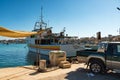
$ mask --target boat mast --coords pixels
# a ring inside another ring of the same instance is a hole
[[[40,25],[40,29],[42,29],[42,25],[44,22],[43,21],[43,17],[42,10],[43,12],[43,7],[41,5],[41,17],[40,15],[41,20],[40,23],[41,21]]]
[[[47,25],[48,24],[44,22],[43,19],[43,7],[41,5],[41,12],[40,21],[36,22],[35,24],[34,31],[42,30],[43,28],[46,29]]]

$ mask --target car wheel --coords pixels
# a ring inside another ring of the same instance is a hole
[[[97,62],[93,62],[90,64],[90,68],[91,72],[95,73],[99,73],[103,71],[103,65]]]

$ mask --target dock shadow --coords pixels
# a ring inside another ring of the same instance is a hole
[[[66,74],[68,75],[65,77],[65,79],[70,80],[81,80],[79,79],[84,80],[85,79],[86,80],[88,79],[83,78],[86,76],[84,74],[88,72],[88,70],[83,68],[79,68],[75,71],[72,71]]]
[[[95,74],[91,73],[89,69],[79,68],[75,71],[73,71],[66,74],[68,75],[64,78],[67,80],[119,80],[120,78],[120,73],[107,73]]]
[[[35,72],[28,74],[31,75],[36,75],[40,73],[40,72],[36,70]]]

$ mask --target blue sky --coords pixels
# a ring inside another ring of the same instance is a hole
[[[53,29],[53,32],[58,32],[62,31],[63,27],[66,27],[66,34],[74,36],[85,37],[87,37],[96,36],[96,32],[101,31],[103,37],[108,35],[109,34],[116,35],[120,34],[116,31],[119,29],[120,25],[120,11],[117,10],[116,7],[120,7],[120,1],[118,0],[0,0],[0,25],[9,29],[16,30],[29,31],[33,30],[34,24],[34,23],[40,19],[40,15],[41,11],[40,12],[41,6],[42,4],[43,8],[44,21],[48,23],[49,21],[49,26],[51,27],[52,25]],[[0,37],[0,39],[5,39],[5,37]]]

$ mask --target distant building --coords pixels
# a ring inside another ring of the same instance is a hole
[[[101,32],[97,32],[97,40],[101,40]]]

